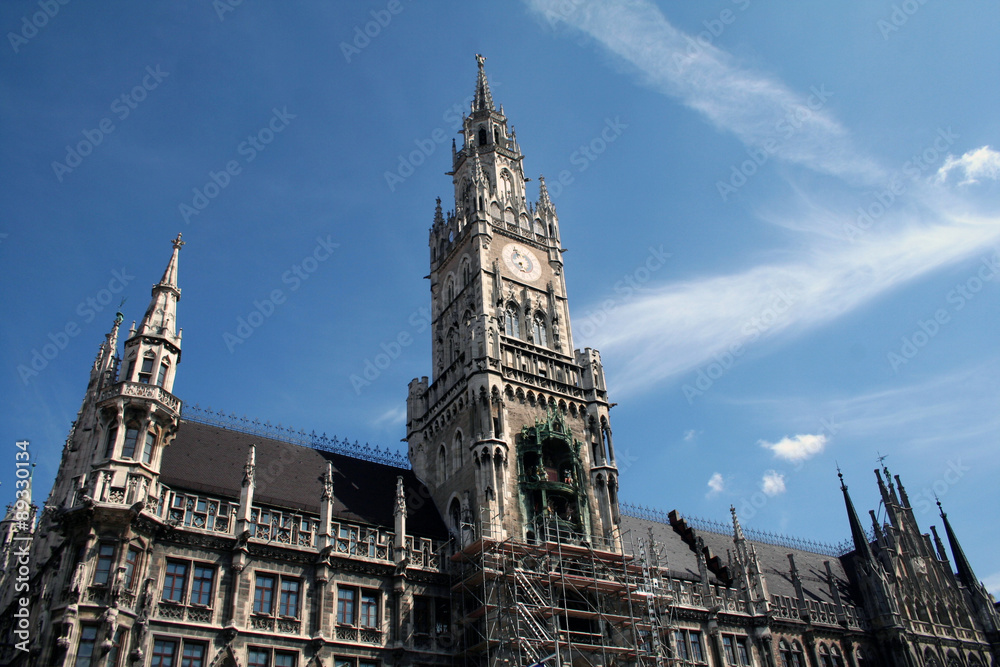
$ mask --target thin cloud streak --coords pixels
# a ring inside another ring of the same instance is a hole
[[[607,359],[612,359],[623,369],[616,381],[620,392],[631,392],[686,373],[725,354],[735,344],[746,346],[792,331],[802,331],[837,318],[888,291],[923,274],[974,254],[1000,239],[1000,219],[954,218],[951,223],[909,228],[853,245],[845,243],[833,251],[814,250],[807,260],[758,266],[743,272],[665,285],[615,310],[614,320],[600,330],[586,344],[599,348]]]
[[[528,0],[528,6],[550,20],[558,19],[594,38],[610,51],[636,67],[648,85],[682,101],[685,105],[702,113],[719,129],[731,132],[748,145],[761,149],[776,143],[773,154],[779,158],[820,172],[854,178],[873,184],[884,181],[884,173],[874,162],[853,149],[847,132],[834,117],[821,109],[829,96],[819,81],[809,95],[801,95],[769,76],[741,67],[727,52],[674,28],[657,7],[645,0],[574,0],[572,11],[566,11],[566,3],[561,0]]]

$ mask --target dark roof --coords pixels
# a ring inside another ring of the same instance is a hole
[[[410,470],[200,423],[182,420],[176,438],[164,451],[160,481],[172,489],[199,492],[238,500],[250,444],[256,445],[255,503],[319,514],[323,479],[327,461],[332,462],[334,477],[334,516],[363,523],[393,528],[397,476],[402,476],[407,499],[407,533],[439,539],[447,539],[447,530],[431,499],[430,493]]]
[[[788,554],[793,554],[806,599],[834,603],[826,578],[825,562],[829,560],[843,603],[856,604],[857,596],[852,594],[849,575],[840,559],[829,555],[750,540],[756,550],[770,594],[797,598],[791,576]],[[718,565],[728,565],[728,552],[734,550],[733,536],[708,531],[691,529],[687,540],[669,524],[649,519],[622,515],[622,530],[631,530],[633,539],[646,538],[651,530],[657,548],[665,554],[671,575],[683,579],[699,581],[698,562],[695,552],[694,538],[700,535],[711,554],[719,558]],[[709,568],[710,582],[717,583],[721,579]]]

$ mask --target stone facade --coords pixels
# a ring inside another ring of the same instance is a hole
[[[941,516],[952,557],[933,526],[933,538],[921,533],[902,482],[886,469],[875,472],[887,519],[866,531],[841,480],[852,542],[840,552],[748,533],[733,510],[731,529],[620,505],[609,400],[599,351],[573,347],[558,217],[542,180],[538,202],[527,202],[521,149],[502,109],[495,106],[480,56],[474,101],[452,155],[455,208],[445,213],[439,199],[430,231],[433,377],[412,380],[407,400],[408,461],[338,441],[191,409],[171,393],[182,353],[177,326],[179,237],[144,316],[119,348],[120,312],[98,351],[81,408],[67,439],[55,483],[38,517],[29,481],[0,525],[0,664],[103,666],[402,667],[440,665],[754,665],[759,667],[996,666],[1000,655],[1000,623],[994,601],[978,581],[943,510]]]

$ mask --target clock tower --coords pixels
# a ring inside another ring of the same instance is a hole
[[[502,109],[495,106],[484,68],[485,58],[477,55],[478,75],[470,113],[462,120],[461,146],[452,148],[453,211],[443,212],[439,197],[429,236],[433,375],[410,382],[407,404],[407,443],[413,468],[427,486],[456,539],[463,543],[481,537],[574,542],[619,550],[617,476],[606,386],[599,353],[593,349],[574,350],[557,213],[541,177],[537,202],[528,202],[522,151]]]

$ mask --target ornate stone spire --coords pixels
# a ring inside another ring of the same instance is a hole
[[[159,284],[153,285],[150,304],[136,332],[139,335],[161,337],[173,342],[179,342],[179,336],[176,330],[176,309],[181,293],[177,283],[179,250],[184,244],[180,232],[173,241],[173,252]]]
[[[538,209],[545,208],[550,210],[554,210],[554,205],[551,200],[546,185],[544,176],[540,176],[539,179],[540,183],[539,192]]]
[[[874,559],[867,536],[861,524],[846,485],[843,480],[843,473],[838,469],[838,476],[841,483],[841,487],[844,497],[851,529],[852,537],[856,552],[858,556],[862,561],[874,565]]]
[[[476,58],[478,65],[478,71],[476,89],[472,107],[473,112],[485,110],[490,111],[495,111],[495,107],[485,71],[484,65],[486,58],[480,54],[476,54]]]

